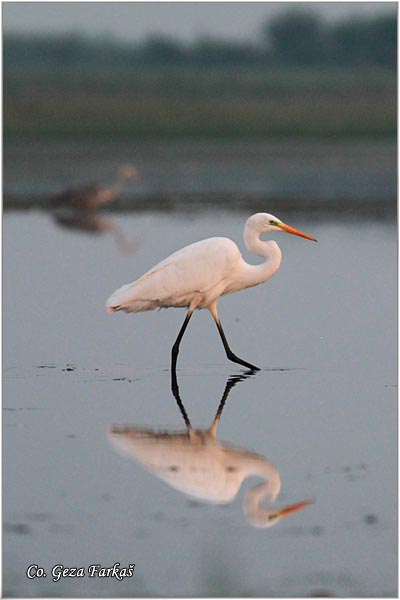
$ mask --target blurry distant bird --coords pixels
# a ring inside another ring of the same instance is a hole
[[[130,425],[113,425],[109,427],[108,435],[114,446],[128,456],[135,459],[149,471],[173,488],[194,498],[211,503],[220,504],[230,503],[234,500],[244,480],[249,477],[260,477],[264,481],[246,491],[244,499],[244,512],[249,523],[255,527],[262,528],[273,526],[282,519],[312,504],[313,500],[306,500],[280,508],[264,507],[263,502],[274,504],[281,488],[280,474],[277,468],[262,456],[251,451],[217,440],[217,429],[225,402],[232,387],[244,377],[231,377],[227,383],[217,413],[211,426],[205,430],[194,429],[191,425],[179,395],[179,390],[175,379],[172,388],[186,425],[186,432],[172,432],[162,431]]]
[[[171,255],[151,269],[137,280],[116,290],[107,301],[107,311],[142,312],[158,308],[179,307],[188,307],[187,315],[172,349],[172,361],[171,368],[175,369],[180,343],[192,314],[195,309],[208,308],[215,321],[228,359],[249,368],[259,370],[255,366],[237,357],[230,349],[217,312],[217,301],[220,296],[228,294],[266,282],[278,271],[281,261],[281,251],[275,241],[262,241],[259,236],[266,231],[285,231],[316,242],[314,238],[285,224],[273,215],[266,213],[257,213],[247,220],[244,231],[244,241],[249,251],[266,258],[262,264],[254,266],[245,262],[236,244],[228,238],[216,237],[203,240],[187,246]]]
[[[54,206],[66,205],[78,209],[95,209],[115,199],[117,195],[121,192],[127,181],[131,179],[136,180],[142,180],[141,174],[135,166],[127,164],[122,166],[118,169],[117,176],[115,183],[110,185],[90,184],[84,186],[63,191],[53,197],[52,204]]]

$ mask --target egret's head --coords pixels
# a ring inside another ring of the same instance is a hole
[[[317,241],[315,238],[282,222],[282,221],[273,215],[268,213],[258,213],[249,218],[248,223],[260,232],[273,231],[282,231],[302,237],[313,241]]]
[[[263,227],[265,231],[281,231],[281,225],[283,225],[282,221],[273,215],[268,213],[264,213],[263,216]]]

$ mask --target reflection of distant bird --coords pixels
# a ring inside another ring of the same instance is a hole
[[[111,218],[100,215],[94,211],[89,209],[85,210],[77,210],[66,208],[60,208],[53,213],[54,221],[62,227],[85,232],[92,234],[97,234],[110,233],[114,238],[115,242],[119,249],[125,252],[132,252],[137,248],[140,242],[137,240],[127,241],[121,229]]]
[[[142,177],[138,169],[132,165],[123,165],[118,169],[117,176],[115,183],[111,185],[89,184],[83,187],[66,190],[54,196],[52,203],[55,206],[65,205],[79,209],[95,209],[115,199],[117,195],[121,192],[128,179],[141,180]]]
[[[180,343],[190,319],[195,309],[207,308],[213,317],[218,329],[228,359],[251,369],[259,369],[236,356],[230,348],[221,325],[217,309],[217,301],[220,296],[228,294],[266,282],[278,271],[281,260],[281,251],[275,241],[261,241],[260,234],[269,231],[285,231],[315,241],[314,238],[285,224],[271,214],[257,213],[249,218],[245,224],[244,235],[245,244],[250,251],[266,259],[261,265],[253,266],[244,261],[238,248],[232,240],[220,237],[206,239],[190,245],[176,252],[158,264],[134,282],[123,286],[115,291],[107,301],[108,312],[123,311],[133,313],[171,307],[188,307],[187,315],[172,349],[172,370],[175,369]]]
[[[232,387],[245,376],[232,378],[228,380],[218,411],[210,428],[206,430],[193,430],[180,398],[177,384],[173,377],[173,391],[186,424],[187,431],[180,433],[163,432],[131,425],[109,426],[109,438],[119,450],[138,461],[148,470],[174,488],[192,497],[212,503],[221,504],[232,502],[236,496],[244,479],[251,476],[261,477],[264,481],[247,491],[244,500],[244,509],[247,519],[252,526],[263,528],[274,525],[281,519],[311,504],[312,500],[307,500],[282,508],[266,508],[261,505],[263,501],[274,503],[279,493],[281,485],[280,476],[276,467],[263,457],[253,452],[235,447],[229,444],[218,442],[216,438],[218,424],[225,402]]]

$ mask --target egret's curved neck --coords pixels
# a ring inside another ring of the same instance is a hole
[[[253,526],[260,527],[269,527],[272,523],[269,518],[272,513],[277,511],[262,507],[261,502],[266,501],[272,504],[275,500],[279,493],[281,485],[280,476],[278,470],[270,463],[264,459],[263,461],[257,461],[249,475],[256,475],[262,477],[265,481],[248,490],[245,496],[244,503],[244,511],[248,520]]]
[[[256,254],[265,258],[265,262],[260,265],[252,267],[254,275],[255,285],[266,281],[276,273],[280,266],[282,255],[278,245],[274,240],[266,241],[262,241],[260,238],[261,231],[255,228],[252,224],[246,223],[244,231],[244,238],[245,244],[248,250]]]

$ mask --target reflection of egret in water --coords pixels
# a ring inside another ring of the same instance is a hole
[[[248,374],[230,378],[227,382],[218,410],[211,426],[205,430],[197,430],[193,428],[181,400],[175,374],[172,372],[172,389],[187,428],[186,432],[170,433],[133,425],[109,426],[109,437],[118,449],[143,465],[148,470],[174,488],[194,498],[216,504],[230,503],[234,500],[244,479],[251,476],[261,477],[264,481],[247,491],[244,500],[244,511],[247,519],[252,526],[263,528],[273,525],[283,518],[309,505],[313,501],[307,500],[281,508],[267,508],[262,506],[262,502],[274,503],[279,493],[281,485],[280,476],[276,467],[263,457],[253,452],[220,442],[216,438],[219,421],[227,398],[232,388],[240,381],[249,376]]]
[[[94,210],[79,210],[67,208],[60,208],[53,213],[54,220],[59,226],[95,235],[98,234],[110,233],[113,237],[117,246],[121,251],[130,252],[136,250],[140,242],[137,238],[128,242],[121,228],[117,225],[113,219],[99,214]]]
[[[125,186],[128,180],[142,180],[141,174],[135,166],[127,164],[120,167],[117,172],[116,181],[110,185],[103,185],[95,183],[76,188],[68,189],[54,196],[52,202],[52,206],[67,206],[78,209],[96,209],[115,199]]]

